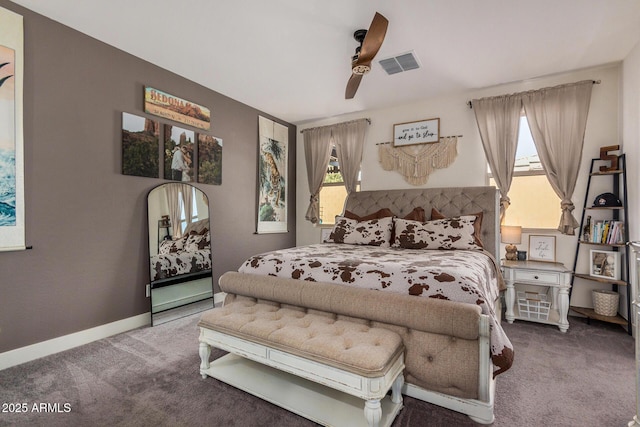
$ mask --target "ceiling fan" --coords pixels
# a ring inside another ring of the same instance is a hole
[[[352,99],[355,95],[363,75],[367,73],[371,70],[371,63],[383,43],[386,33],[388,25],[388,20],[382,15],[376,12],[368,30],[361,29],[354,32],[354,38],[359,44],[352,59],[352,74],[347,84],[345,95],[345,99]]]

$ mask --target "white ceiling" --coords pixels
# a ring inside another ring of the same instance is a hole
[[[533,78],[623,60],[640,38],[640,0],[267,0],[13,0],[18,4],[253,107],[295,124],[345,113],[391,106],[451,93]],[[368,27],[376,10],[389,20],[387,35],[370,73],[365,76],[354,99],[345,101],[344,92],[350,73],[350,60],[358,43],[351,36],[356,29]],[[389,76],[380,67],[376,60],[414,50],[423,68]]]

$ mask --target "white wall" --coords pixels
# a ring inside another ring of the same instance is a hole
[[[622,105],[622,139],[624,143],[627,160],[628,182],[629,225],[630,241],[640,241],[640,225],[637,220],[640,216],[640,177],[639,171],[640,167],[640,43],[638,43],[624,61],[622,69],[621,101]],[[636,293],[638,276],[635,263],[631,262],[631,268],[632,300],[637,299]],[[626,307],[625,303],[621,306]]]
[[[412,188],[396,172],[384,170],[379,166],[376,143],[387,142],[392,139],[393,124],[436,117],[440,118],[440,132],[442,136],[463,135],[458,141],[458,155],[454,163],[448,168],[434,171],[425,187],[476,186],[487,185],[486,162],[473,112],[466,104],[471,99],[523,91],[583,80],[601,80],[601,84],[594,85],[585,138],[581,170],[573,200],[576,207],[574,215],[580,220],[591,159],[599,156],[599,147],[621,143],[619,135],[620,110],[620,64],[611,64],[595,68],[481,89],[384,109],[366,111],[330,118],[298,126],[299,130],[312,127],[337,123],[353,119],[367,117],[373,121],[368,130],[362,164],[362,190]],[[320,242],[320,228],[314,227],[304,219],[310,196],[307,181],[303,137],[299,132],[297,140],[297,179],[300,184],[297,188],[297,245]],[[556,235],[558,261],[563,262],[568,268],[572,268],[576,246],[576,237],[564,236],[552,230],[545,230],[544,234]],[[591,306],[591,290],[599,285],[589,283],[575,288],[571,303],[580,306]],[[598,183],[593,182],[594,191],[610,191],[605,182]],[[527,245],[529,235],[524,235],[522,247]],[[366,86],[366,81],[360,90],[376,90]],[[578,269],[586,270],[588,266],[578,265]]]

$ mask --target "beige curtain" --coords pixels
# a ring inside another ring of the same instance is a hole
[[[342,176],[348,195],[356,190],[362,157],[365,137],[366,125],[366,118],[354,121],[337,124],[333,127],[332,134],[333,140],[336,146],[336,152]]]
[[[184,208],[186,223],[188,225],[192,223],[193,209],[192,210],[193,204],[193,189],[190,185],[182,184],[182,190],[181,188],[182,197],[184,205]]]
[[[332,147],[331,138],[331,127],[320,127],[303,130],[305,157],[309,189],[311,194],[309,206],[304,218],[316,225],[319,220],[319,194],[327,169],[330,157]]]
[[[586,125],[593,82],[589,80],[550,88],[523,93],[522,98],[527,118],[540,160],[551,185],[561,200],[562,215],[558,229],[563,234],[574,235],[574,231],[579,225],[573,215],[574,205],[571,200],[574,190],[580,166]]]
[[[500,222],[504,221],[505,213],[510,203],[508,194],[512,180],[518,139],[519,123],[522,107],[521,95],[514,94],[473,100],[472,104],[486,157],[491,169],[492,174],[500,191]]]
[[[165,190],[172,229],[172,239],[176,239],[182,236],[182,231],[180,225],[180,199],[181,201],[180,193],[181,185],[177,184],[169,184],[165,186]]]

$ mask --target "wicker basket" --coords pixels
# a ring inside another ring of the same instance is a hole
[[[618,311],[619,299],[619,294],[616,292],[604,290],[593,290],[592,292],[594,309],[595,313],[599,315],[606,316],[616,316]]]

